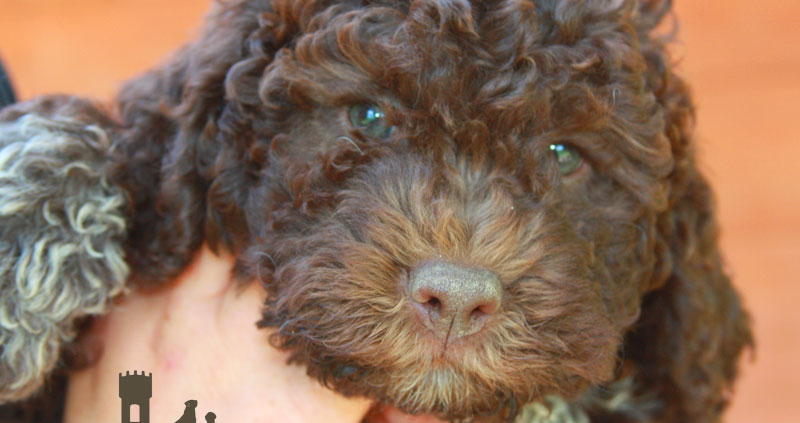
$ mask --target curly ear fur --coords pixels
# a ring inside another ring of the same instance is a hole
[[[135,282],[140,285],[153,285],[173,278],[188,264],[201,242],[207,242],[212,249],[225,248],[235,251],[250,235],[242,213],[249,189],[258,183],[257,169],[264,165],[263,153],[273,134],[265,126],[261,100],[257,95],[260,78],[278,50],[292,40],[302,15],[311,16],[299,2],[259,0],[216,2],[204,25],[207,29],[198,39],[185,47],[163,66],[128,83],[117,98],[123,124],[118,148],[124,160],[114,172],[114,181],[131,193],[134,209],[131,233],[127,250]]]
[[[662,404],[660,421],[679,422],[717,422],[727,404],[736,374],[737,360],[742,350],[753,343],[749,327],[749,317],[742,307],[734,288],[725,274],[717,245],[717,227],[713,215],[710,190],[704,179],[697,173],[692,164],[684,186],[676,196],[674,208],[662,221],[663,236],[670,247],[674,267],[672,273],[663,286],[645,296],[642,306],[642,315],[636,328],[629,336],[626,346],[627,355],[640,367],[640,385],[649,387],[646,393],[668,401]]]
[[[0,116],[0,403],[25,398],[36,390],[56,364],[61,347],[75,336],[74,323],[78,317],[104,312],[110,298],[123,290],[128,271],[123,252],[123,241],[126,229],[125,196],[120,189],[109,183],[105,173],[108,150],[111,144],[108,132],[101,126],[102,114],[90,104],[72,98],[46,98],[7,109]]]
[[[749,316],[740,304],[739,297],[726,274],[718,246],[718,228],[715,216],[713,193],[697,167],[693,140],[694,124],[694,110],[689,88],[673,71],[664,44],[667,40],[652,37],[649,33],[669,10],[671,0],[652,0],[641,2],[641,48],[650,68],[646,76],[664,111],[667,123],[665,131],[670,140],[675,166],[668,180],[671,192],[668,208],[657,218],[659,231],[655,246],[659,259],[650,285],[641,305],[641,317],[625,342],[625,354],[638,368],[636,386],[646,387],[639,395],[661,401],[658,422],[717,422],[726,405],[736,374],[737,361],[743,349],[753,346]]]

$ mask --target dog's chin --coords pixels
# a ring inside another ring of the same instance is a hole
[[[424,414],[414,415],[405,413],[396,407],[377,404],[376,403],[365,417],[362,423],[446,423],[450,420],[443,420],[432,414]]]
[[[451,417],[434,413],[422,413],[414,414],[408,413],[394,406],[375,403],[362,421],[362,423],[448,423],[458,421],[480,422],[485,423],[504,422],[508,420],[499,413],[489,415],[485,415],[466,417]]]
[[[526,389],[516,392],[512,386],[501,386],[497,383],[487,383],[474,376],[467,376],[446,365],[441,365],[437,370],[400,372],[390,377],[387,373],[379,372],[365,375],[357,380],[337,380],[330,387],[347,395],[364,396],[374,399],[375,403],[363,423],[425,423],[457,421],[494,422],[506,421],[507,417],[515,414],[518,405],[526,403],[532,400],[537,390]],[[410,375],[417,375],[413,379]]]
[[[446,411],[440,412],[430,411],[412,411],[404,410],[394,405],[389,405],[375,402],[361,422],[364,423],[438,423],[461,422],[484,423],[495,423],[508,422],[509,418],[513,418],[518,410],[515,402],[512,406],[512,401],[507,401],[502,403],[498,403],[494,409],[490,411],[482,410],[484,411],[466,412],[462,407],[460,413],[455,414],[451,414]]]
[[[491,343],[481,336],[481,342],[471,342],[467,339],[450,344],[445,352],[428,344],[422,336],[404,348],[397,348],[404,353],[392,355],[384,362],[386,367],[361,367],[350,357],[333,358],[331,354],[320,354],[324,359],[298,354],[295,363],[307,366],[310,375],[319,379],[326,386],[346,396],[366,397],[375,401],[375,405],[363,423],[409,423],[450,421],[501,422],[515,415],[521,407],[533,401],[540,401],[546,396],[575,397],[590,385],[610,379],[614,366],[612,350],[616,344],[607,345],[608,354],[594,354],[595,361],[580,360],[571,367],[560,366],[534,354],[528,354],[527,361],[515,360],[503,360],[501,355],[492,352]]]

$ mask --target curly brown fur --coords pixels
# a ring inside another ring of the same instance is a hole
[[[669,9],[669,1],[577,1],[569,0],[465,2],[460,0],[352,1],[231,0],[219,2],[209,17],[206,32],[163,66],[131,82],[119,95],[110,178],[128,194],[131,220],[125,249],[135,285],[152,286],[178,275],[202,242],[232,251],[238,258],[236,272],[243,281],[257,279],[270,294],[260,326],[278,329],[272,340],[322,382],[347,395],[364,395],[411,413],[432,413],[453,419],[483,415],[506,416],[525,403],[569,401],[568,415],[593,421],[717,422],[734,381],[737,356],[751,341],[748,318],[722,268],[709,186],[697,170],[692,138],[693,110],[688,88],[675,74],[662,42],[651,33]],[[431,258],[491,270],[504,287],[503,306],[472,346],[451,354],[432,353],[432,343],[409,316],[410,300],[403,288],[410,271]],[[369,137],[348,125],[347,107],[361,103],[381,105],[396,130],[385,140]],[[586,163],[576,174],[561,175],[548,145],[565,142],[579,149]]]

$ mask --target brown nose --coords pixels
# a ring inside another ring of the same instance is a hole
[[[409,279],[409,293],[417,310],[422,313],[424,323],[441,339],[454,339],[478,332],[483,326],[488,317],[499,309],[502,299],[502,287],[498,278],[494,273],[484,269],[469,268],[446,262],[428,262],[413,270]]]

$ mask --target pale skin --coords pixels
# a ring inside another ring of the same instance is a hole
[[[70,376],[64,423],[119,422],[121,402],[118,393],[118,374],[136,370],[153,373],[153,396],[150,401],[150,421],[154,423],[172,423],[182,416],[186,400],[197,399],[197,422],[204,422],[205,413],[214,411],[218,422],[256,423],[271,422],[294,423],[308,422],[359,423],[369,408],[371,401],[361,398],[345,398],[323,387],[305,374],[304,368],[286,365],[287,354],[271,347],[267,340],[269,332],[254,326],[265,298],[265,291],[255,282],[242,286],[231,278],[232,257],[215,255],[204,247],[183,274],[165,288],[149,293],[132,293],[116,303],[109,314],[97,322],[90,337],[102,345],[102,354],[91,366]]]

